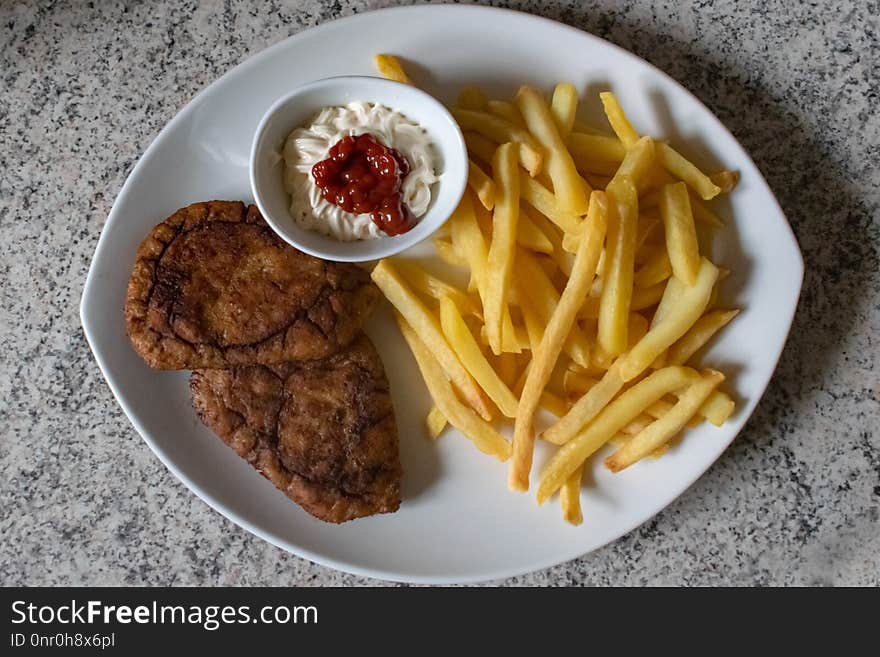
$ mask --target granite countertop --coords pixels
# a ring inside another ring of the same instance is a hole
[[[78,319],[78,303],[91,256],[115,197],[139,156],[166,122],[201,89],[244,58],[304,28],[387,3],[366,1],[89,3],[25,1],[0,6],[0,353],[0,585],[262,585],[358,585],[378,582],[322,568],[263,542],[210,509],[171,475],[135,432],[115,402],[88,349]],[[506,584],[651,585],[880,585],[880,260],[880,41],[877,2],[808,3],[720,0],[674,3],[546,2],[501,3],[566,22],[632,50],[686,84],[743,142],[774,189],[796,233],[806,261],[804,288],[792,333],[771,386],[744,431],[711,470],[665,511],[626,537],[577,561],[502,582]]]

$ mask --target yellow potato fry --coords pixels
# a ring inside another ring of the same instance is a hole
[[[492,413],[477,384],[464,367],[443,336],[437,320],[413,292],[388,259],[378,262],[371,275],[373,280],[390,302],[407,321],[422,341],[428,345],[442,367],[467,402],[486,420],[491,419]],[[444,413],[452,423],[452,418],[445,412]]]
[[[672,274],[672,268],[668,254],[665,249],[657,249],[644,263],[635,274],[634,279],[634,284],[638,287],[647,288],[667,280]]]
[[[644,214],[640,214],[638,222],[638,227],[636,241],[636,253],[644,245],[651,241],[660,224],[660,219],[656,216]],[[641,207],[641,199],[639,202]]]
[[[543,337],[544,325],[537,311],[529,300],[527,294],[520,294],[520,306],[530,346],[529,347],[533,355],[537,350],[541,340]]]
[[[463,313],[482,319],[482,310],[479,304],[464,292],[451,284],[428,273],[416,262],[403,259],[394,259],[394,264],[409,285],[419,292],[439,301],[445,297],[450,297]]]
[[[426,418],[426,424],[429,434],[432,439],[438,438],[445,428],[447,423],[447,421],[445,417],[435,404],[430,410]]]
[[[483,452],[494,456],[503,461],[508,459],[511,453],[511,445],[490,424],[481,418],[470,408],[461,403],[456,396],[440,365],[432,353],[404,318],[397,314],[396,318],[399,326],[415,358],[422,376],[437,407],[450,424],[458,429]]]
[[[718,371],[706,370],[698,381],[689,386],[669,412],[643,429],[622,447],[604,461],[605,466],[613,472],[618,472],[631,465],[663,445],[683,429],[688,420],[695,415],[700,407],[713,391],[724,379],[724,375]]]
[[[477,221],[473,202],[469,194],[465,193],[449,220],[452,245],[456,253],[460,253],[466,267],[470,270],[469,290],[479,290],[481,299],[485,299],[485,291],[488,251],[484,236]]]
[[[630,147],[638,141],[639,136],[627,118],[617,99],[612,92],[601,92],[600,97],[607,118],[614,132],[626,148]]]
[[[716,389],[700,408],[699,413],[715,426],[721,426],[732,414],[735,409],[735,402],[725,393]]]
[[[572,438],[604,408],[623,387],[624,382],[620,376],[616,365],[612,365],[599,382],[574,404],[570,410],[557,422],[542,433],[541,438],[554,444],[561,445],[566,443]]]
[[[534,444],[533,419],[540,398],[550,378],[566,339],[576,325],[576,318],[580,301],[586,295],[595,273],[606,230],[608,202],[603,192],[596,192],[591,195],[590,206],[572,274],[546,326],[539,346],[533,354],[533,358],[520,400],[514,428],[513,455],[508,483],[512,490],[527,490]]]
[[[493,141],[476,132],[468,131],[464,131],[464,135],[469,157],[479,159],[487,164],[491,164],[497,144]]]
[[[632,311],[640,311],[657,305],[660,301],[667,286],[666,282],[662,282],[653,286],[646,288],[634,288],[630,309]]]
[[[466,369],[474,378],[486,394],[498,407],[502,414],[511,418],[516,416],[517,400],[486,359],[455,304],[448,296],[440,301],[441,327],[447,340]]]
[[[533,219],[532,215],[521,206],[520,210],[517,237],[517,243],[521,246],[535,252],[546,254],[552,254],[554,250],[554,246],[550,239],[539,227]]]
[[[667,314],[654,326],[648,332],[630,351],[621,358],[620,375],[626,382],[636,377],[652,363],[654,359],[689,330],[703,313],[718,274],[717,268],[703,257],[696,283],[690,287],[686,287],[669,309]],[[670,284],[677,279],[671,279]]]
[[[632,348],[646,333],[648,329],[648,321],[643,317],[637,313],[630,313],[628,321],[628,340],[627,349]],[[611,367],[615,357],[606,353],[600,344],[596,344],[591,351],[591,364],[600,369],[605,370]]]
[[[638,210],[637,192],[633,181],[627,176],[616,176],[607,189],[610,207],[607,246],[610,258],[606,266],[599,306],[599,320],[597,342],[609,355],[619,355],[627,348],[627,319],[629,314],[633,290],[634,258]]]
[[[461,109],[453,109],[452,113],[462,130],[472,130],[499,144],[510,142],[516,143],[520,161],[532,177],[541,172],[543,157],[540,147],[533,137],[525,130],[510,122],[488,113]]]
[[[516,103],[530,132],[544,149],[545,155],[544,168],[552,181],[554,193],[559,204],[564,211],[579,215],[583,214],[587,211],[589,190],[584,180],[580,177],[570,154],[557,128],[551,112],[539,91],[529,86],[521,86],[516,96]]]
[[[480,201],[487,210],[492,210],[495,202],[495,188],[493,180],[470,158],[468,161],[468,184],[478,197]]]
[[[517,107],[512,103],[508,101],[498,100],[489,100],[486,106],[486,110],[490,113],[511,123],[521,128],[526,128],[524,120]]]
[[[562,417],[569,410],[569,405],[566,401],[549,390],[544,390],[541,395],[539,402],[540,407],[550,412],[557,417]]]
[[[720,217],[716,214],[705,204],[699,199],[695,193],[689,192],[691,208],[695,220],[712,227],[717,228],[724,228],[724,223]]]
[[[412,84],[412,82],[406,73],[399,59],[393,55],[385,54],[376,54],[374,57],[374,62],[380,74],[387,79],[406,84]]]
[[[489,247],[486,293],[483,298],[485,323],[491,349],[496,356],[501,352],[501,333],[503,309],[507,306],[507,295],[512,275],[516,245],[517,226],[519,215],[519,170],[513,143],[506,143],[498,148],[493,159],[493,166],[497,195],[493,221],[492,239]]]
[[[656,156],[658,161],[670,174],[683,181],[696,192],[700,195],[703,200],[708,200],[718,195],[721,191],[720,187],[714,184],[709,177],[704,174],[693,164],[667,144],[659,141],[656,145]]]
[[[558,292],[534,256],[520,249],[517,254],[517,289],[526,298],[526,302],[532,308],[543,323],[548,323],[558,305],[560,297]],[[580,328],[575,324],[571,329],[563,347],[566,353],[576,362],[587,367],[589,363],[589,343]],[[520,299],[521,306],[524,301]]]
[[[641,414],[620,430],[627,435],[633,436],[637,434],[653,422],[655,421],[655,418],[645,412]]]
[[[681,367],[670,367],[657,371],[627,390],[600,411],[594,420],[555,453],[542,474],[537,493],[537,502],[542,505],[584,461],[642,412],[648,406],[666,394],[698,380],[700,375],[693,369]]]
[[[739,312],[738,308],[733,310],[715,310],[704,315],[669,349],[667,363],[674,365],[683,365],[697,351],[710,340],[713,335],[733,319]]]
[[[573,84],[564,82],[556,85],[552,98],[551,105],[551,111],[559,133],[563,138],[567,137],[572,130],[577,112],[578,98],[577,90]]]
[[[618,138],[577,132],[573,132],[567,136],[566,143],[573,157],[582,158],[587,161],[597,161],[614,163],[619,165],[626,155],[626,148]]]
[[[736,171],[720,171],[709,176],[710,180],[721,189],[721,193],[728,193],[732,191],[739,181],[739,173]]]
[[[566,233],[579,233],[582,221],[578,215],[563,210],[553,193],[539,182],[531,178],[520,176],[522,198],[529,204],[555,224]]]
[[[516,354],[504,352],[495,358],[497,364],[495,369],[502,381],[510,388],[514,386],[518,377],[518,367]]]
[[[663,186],[660,192],[660,210],[665,232],[667,249],[671,266],[675,276],[690,286],[694,284],[700,267],[700,256],[695,227],[686,186],[682,182]]]
[[[463,109],[479,111],[485,110],[487,105],[487,99],[478,86],[470,85],[461,89],[457,99],[457,105]]]
[[[615,174],[615,177],[624,176],[628,177],[638,188],[642,186],[646,177],[654,165],[655,149],[653,140],[646,136],[641,138],[631,145],[628,149],[625,156]]]
[[[551,250],[549,254],[558,267],[566,276],[570,276],[574,260],[574,254],[564,249],[563,244],[563,234],[558,227],[539,212],[531,211],[523,205],[521,205],[521,216],[527,214],[531,222],[535,224],[536,228],[548,239],[551,244]]]
[[[563,514],[563,518],[569,523],[576,526],[581,524],[583,520],[580,501],[580,492],[583,469],[583,465],[581,465],[568,477],[562,487],[560,493],[560,498]]]
[[[467,266],[467,262],[460,257],[449,240],[438,238],[433,240],[433,243],[439,255],[446,263],[454,266],[463,267]]]

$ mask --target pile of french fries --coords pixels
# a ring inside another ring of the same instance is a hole
[[[541,473],[536,496],[540,505],[559,490],[565,520],[581,523],[580,492],[584,464],[608,442],[617,448],[603,463],[615,473],[647,457],[659,457],[684,428],[706,420],[719,427],[734,411],[734,401],[719,388],[725,375],[713,369],[697,369],[691,358],[739,311],[716,307],[717,285],[728,273],[700,253],[698,234],[705,242],[723,223],[705,202],[733,189],[739,176],[730,170],[707,176],[668,144],[637,133],[612,92],[599,94],[612,135],[577,120],[579,97],[573,84],[559,83],[549,99],[538,89],[523,85],[512,100],[489,100],[477,87],[464,88],[452,112],[465,136],[469,157],[469,189],[434,243],[441,258],[468,271],[467,289],[437,278],[414,261],[382,259],[371,275],[391,304],[435,404],[426,420],[429,433],[435,439],[449,423],[486,453],[510,462],[508,484],[513,491],[528,491],[536,438],[559,447]],[[397,59],[383,54],[376,61],[385,77],[411,83]],[[555,422],[537,435],[535,417],[541,407],[556,416]],[[511,442],[498,429],[506,422],[514,427]]]

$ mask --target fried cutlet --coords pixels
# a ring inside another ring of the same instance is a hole
[[[129,284],[125,312],[127,332],[135,349],[151,367],[162,369],[219,368],[327,357],[347,346],[355,337],[380,296],[365,270],[350,264],[326,262],[303,253],[285,243],[267,225],[254,205],[247,207],[241,202],[211,201],[186,206],[154,228],[140,246]]]
[[[191,386],[194,405],[204,423],[240,455],[300,506],[320,520],[337,523],[373,514],[394,512],[399,508],[401,468],[398,451],[398,438],[389,387],[379,355],[363,333],[348,349],[327,359],[307,362],[291,362],[270,366],[237,367],[225,370],[201,370],[193,372]]]

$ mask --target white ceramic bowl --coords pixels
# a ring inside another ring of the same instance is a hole
[[[433,97],[415,87],[380,78],[361,76],[341,76],[322,79],[300,86],[275,102],[261,119],[253,140],[250,161],[250,180],[255,201],[268,224],[287,242],[302,251],[323,259],[353,262],[374,260],[396,254],[424,240],[445,223],[459,202],[467,182],[467,160],[466,147],[459,127],[445,107]],[[398,236],[346,242],[299,226],[289,212],[290,198],[283,185],[283,164],[279,159],[284,142],[292,130],[307,123],[323,107],[345,105],[354,101],[365,101],[384,105],[397,111],[421,125],[431,137],[438,157],[437,170],[439,179],[432,189],[432,199],[427,211],[410,231]]]

